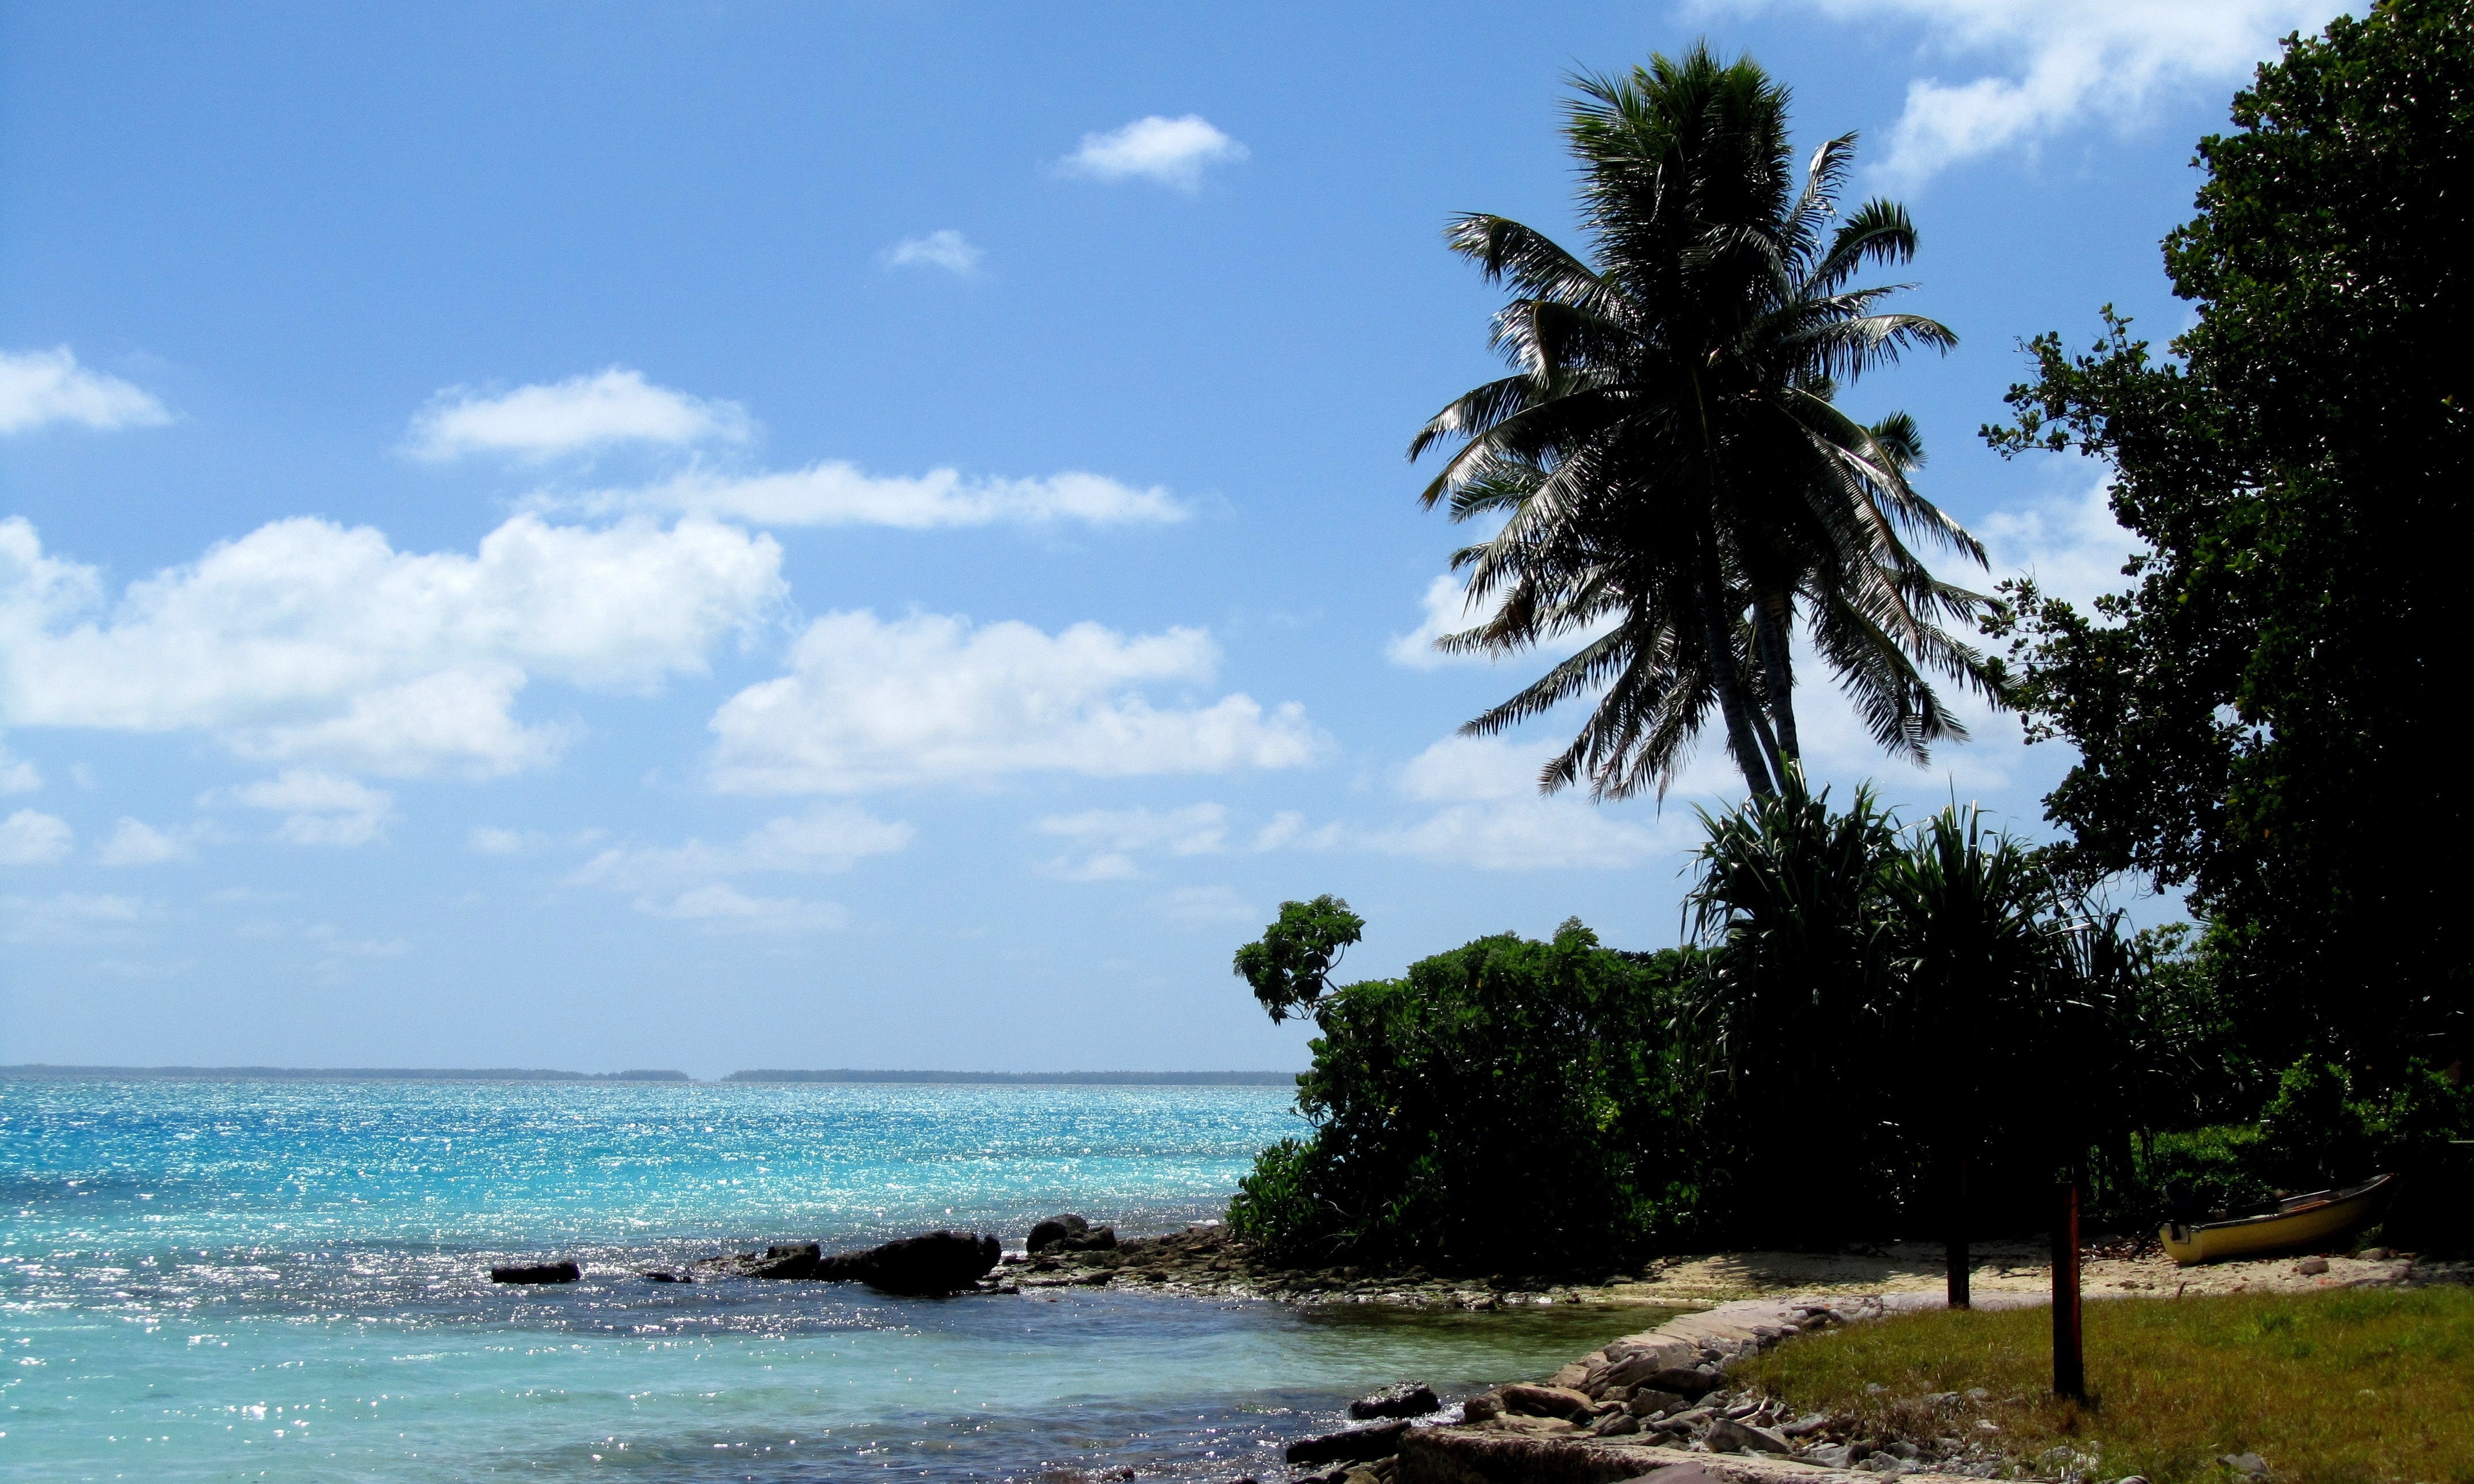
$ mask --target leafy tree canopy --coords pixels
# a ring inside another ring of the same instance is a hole
[[[1985,433],[2004,452],[2074,448],[2113,466],[2112,508],[2147,549],[2124,569],[2133,585],[2084,611],[2020,583],[1995,634],[2012,640],[2009,688],[2034,737],[2068,738],[2082,756],[2046,804],[2074,836],[2065,855],[2086,875],[2131,870],[2165,887],[2184,885],[2268,1065],[2313,1050],[2400,1072],[2408,1058],[2462,1059],[2467,1032],[2466,794],[2453,758],[2466,680],[2468,489],[2474,474],[2474,361],[2469,361],[2469,212],[2474,209],[2474,10],[2458,0],[2389,0],[2287,47],[2234,102],[2232,132],[2202,141],[2197,214],[2165,240],[2166,268],[2196,319],[2161,360],[2108,308],[2104,337],[2079,355],[2050,334],[2031,343],[2036,379],[2010,392],[2015,421]]]
[[[1236,950],[1232,971],[1244,979],[1275,1022],[1309,1012],[1333,988],[1328,977],[1348,946],[1360,942],[1365,922],[1342,899],[1327,894],[1307,902],[1281,902],[1276,921],[1268,926],[1262,938]]]

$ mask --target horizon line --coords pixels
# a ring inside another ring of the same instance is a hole
[[[423,1081],[739,1084],[742,1085],[820,1084],[1187,1086],[1290,1086],[1298,1073],[1273,1070],[1091,1070],[1054,1072],[1008,1072],[927,1069],[745,1069],[705,1081],[674,1069],[631,1069],[610,1072],[586,1072],[546,1068],[288,1067],[266,1065],[204,1066],[192,1065],[128,1066],[33,1063],[0,1066],[0,1080],[43,1081],[184,1080],[214,1081]]]

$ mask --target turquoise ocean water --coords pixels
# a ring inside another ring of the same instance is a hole
[[[11,1480],[387,1480],[586,1476],[651,1480],[1034,1479],[1131,1470],[1144,1478],[1276,1477],[1286,1441],[1332,1425],[1347,1397],[1411,1376],[1449,1391],[1539,1373],[1641,1323],[1640,1315],[1567,1308],[1470,1316],[1213,1302],[1087,1290],[903,1301],[843,1284],[740,1281],[650,1284],[638,1271],[791,1238],[853,1246],[936,1227],[996,1232],[1016,1248],[1032,1219],[1072,1209],[1138,1235],[1218,1215],[1255,1149],[1300,1128],[1284,1090],[1244,1089],[0,1081],[0,1474]],[[588,1281],[569,1288],[509,1288],[485,1281],[491,1261],[558,1257],[582,1261]]]

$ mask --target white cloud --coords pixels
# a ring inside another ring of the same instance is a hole
[[[17,757],[4,746],[0,746],[0,795],[38,791],[42,785],[40,771],[30,761]]]
[[[35,865],[54,863],[65,857],[74,847],[74,830],[59,817],[22,808],[0,821],[0,865]]]
[[[520,854],[531,848],[534,842],[533,837],[523,832],[500,827],[476,826],[468,831],[468,849],[475,853],[501,855]]]
[[[958,275],[968,275],[976,270],[983,255],[982,250],[973,244],[958,230],[939,229],[919,237],[905,239],[886,251],[886,261],[889,266],[931,266],[946,270]]]
[[[67,346],[52,349],[16,352],[0,350],[0,435],[14,434],[53,423],[69,422],[99,430],[164,424],[172,418],[156,396],[122,379],[81,366]]]
[[[552,384],[531,384],[493,396],[461,386],[443,389],[412,420],[404,448],[415,457],[435,462],[484,451],[538,459],[629,443],[678,446],[711,441],[743,441],[753,429],[743,408],[734,402],[703,399],[648,382],[640,371],[617,366]]]
[[[148,865],[190,859],[195,853],[190,842],[180,835],[159,830],[133,818],[124,817],[119,820],[113,835],[98,850],[97,859],[106,866]]]
[[[718,738],[714,774],[721,788],[743,792],[849,792],[940,780],[983,780],[1010,773],[1055,770],[1108,777],[1298,766],[1319,755],[1324,741],[1295,702],[1268,710],[1242,692],[1195,706],[1157,707],[1136,688],[1153,681],[1206,686],[1217,669],[1218,648],[1203,631],[1184,628],[1128,636],[1086,621],[1053,635],[1017,621],[975,627],[960,616],[922,614],[887,622],[859,610],[815,619],[792,649],[791,674],[748,687],[721,706],[710,725]]]
[[[1432,669],[1454,663],[1487,662],[1483,657],[1448,655],[1434,648],[1437,639],[1483,621],[1480,616],[1467,613],[1463,581],[1447,573],[1431,579],[1421,598],[1422,621],[1409,633],[1392,636],[1385,647],[1386,656],[1394,663],[1416,669]]]
[[[145,915],[145,903],[136,898],[109,895],[60,894],[45,898],[14,896],[0,898],[0,937],[12,942],[40,941],[90,942],[110,935],[109,929],[135,922]]]
[[[1928,52],[1957,58],[1991,58],[1999,70],[1960,82],[1927,76],[1910,82],[1903,114],[1893,127],[1879,172],[1892,184],[1916,185],[1953,164],[2015,148],[2025,148],[2090,121],[2128,128],[2168,98],[2200,91],[2220,92],[2246,80],[2254,64],[2274,55],[2278,38],[2294,29],[2315,29],[2335,13],[2326,0],[2177,0],[2128,4],[2121,0],[1796,0],[1797,6],[1851,25],[1873,27],[1886,19],[1915,22],[1926,30]],[[1711,9],[1776,8],[1767,0],[1722,1]]]
[[[1060,163],[1067,173],[1107,181],[1142,177],[1190,192],[1199,189],[1203,169],[1212,164],[1242,161],[1249,156],[1246,148],[1198,115],[1191,114],[1173,119],[1152,114],[1110,132],[1084,134],[1077,151]]]
[[[1226,811],[1221,804],[1205,802],[1172,810],[1099,810],[1044,818],[1036,826],[1040,831],[1072,840],[1079,853],[1051,860],[1044,869],[1068,879],[1088,880],[1124,878],[1139,874],[1132,857],[1139,852],[1163,852],[1180,856],[1221,852],[1225,848]]]
[[[276,837],[295,844],[355,847],[380,839],[393,817],[393,795],[351,778],[318,771],[294,769],[270,779],[209,793],[199,800],[201,805],[234,804],[285,814]]]
[[[625,512],[689,513],[767,526],[876,525],[914,530],[1078,520],[1097,524],[1167,524],[1187,518],[1188,511],[1163,488],[1137,489],[1100,475],[1076,470],[1031,478],[966,477],[952,468],[937,468],[918,477],[871,475],[845,462],[825,462],[798,470],[742,475],[695,470],[645,487],[577,493],[541,492],[529,501],[537,508],[574,510],[597,515]]]
[[[649,891],[688,882],[757,873],[842,872],[865,856],[901,851],[916,834],[910,824],[880,820],[853,806],[823,806],[803,815],[777,818],[752,831],[734,845],[713,846],[692,838],[680,847],[614,849],[603,851],[576,873],[577,883],[632,891]]]
[[[2092,599],[2104,592],[2124,590],[2128,584],[2121,569],[2142,543],[2117,521],[2110,507],[2111,478],[2099,476],[2074,495],[2044,499],[2023,508],[1997,511],[1977,524],[1977,533],[1986,543],[1993,582],[2009,575],[2029,575],[2049,596],[2066,599],[2086,611]]]
[[[276,522],[212,548],[197,562],[133,583],[111,603],[96,569],[45,554],[34,528],[19,517],[0,522],[0,724],[155,731],[202,729],[246,758],[406,776],[441,771],[495,776],[547,763],[570,738],[558,725],[523,726],[510,714],[517,695],[535,676],[602,690],[649,693],[672,676],[703,672],[708,652],[729,632],[751,632],[786,595],[774,540],[692,516],[666,529],[640,520],[602,530],[550,525],[527,514],[485,536],[474,555],[398,553],[379,532],[303,517]]]
[[[1422,615],[1419,624],[1407,634],[1392,635],[1384,649],[1390,662],[1415,669],[1435,669],[1449,665],[1517,664],[1518,658],[1479,654],[1446,654],[1434,647],[1438,638],[1489,622],[1501,606],[1501,589],[1474,610],[1467,606],[1464,578],[1444,573],[1431,579],[1420,600]],[[1525,654],[1550,660],[1573,654],[1612,627],[1611,622],[1554,636]]]
[[[640,899],[638,908],[651,915],[691,922],[715,931],[788,933],[838,929],[847,923],[847,910],[837,904],[794,898],[751,897],[727,884],[714,884],[678,893],[674,898]]]

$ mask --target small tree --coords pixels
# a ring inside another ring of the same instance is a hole
[[[1319,1000],[1334,989],[1329,976],[1347,948],[1360,941],[1365,921],[1349,909],[1346,901],[1325,893],[1309,902],[1285,901],[1260,940],[1238,948],[1234,956],[1233,971],[1245,980],[1275,1022],[1310,1013]]]

